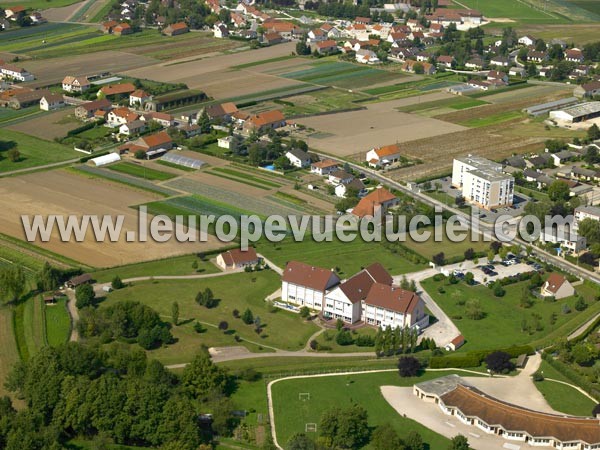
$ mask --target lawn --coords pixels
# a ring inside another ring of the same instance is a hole
[[[0,308],[0,341],[2,344],[0,347],[0,395],[5,395],[7,392],[4,386],[4,382],[13,365],[20,360],[19,354],[15,337],[13,325],[13,310],[8,307],[4,306]]]
[[[342,353],[365,352],[374,351],[374,347],[361,347],[354,344],[341,346],[334,340],[337,333],[337,330],[328,330],[320,335],[316,339],[320,346],[326,346],[326,352]],[[361,335],[368,335],[375,337],[377,330],[373,328],[364,327],[357,330],[353,330],[352,333],[354,339]]]
[[[545,398],[551,407],[556,410],[566,414],[580,416],[590,416],[596,403],[572,387],[551,381],[546,380],[539,382],[535,382],[535,386]],[[540,368],[545,378],[550,378],[571,383],[573,383],[567,379],[549,364],[543,360]]]
[[[584,312],[577,312],[574,307],[575,301],[574,297],[554,302],[536,300],[532,307],[525,309],[520,306],[521,293],[528,282],[522,282],[507,286],[505,296],[500,298],[494,297],[492,290],[484,286],[469,286],[463,282],[448,286],[446,281],[435,281],[431,278],[422,282],[422,286],[453,321],[465,337],[467,342],[461,350],[474,350],[500,348],[524,344],[536,345],[541,339],[550,340],[565,336],[600,310],[598,302],[590,305]],[[462,303],[479,299],[484,316],[482,320],[473,320],[466,317],[466,306]],[[534,315],[538,315],[541,328],[536,331],[534,326],[535,320]],[[569,305],[571,312],[567,314],[561,313],[564,304]],[[522,331],[523,321],[532,326],[530,331]],[[552,313],[556,313],[556,321],[552,325],[551,320]],[[445,292],[439,292],[440,286]]]
[[[318,328],[314,324],[306,323],[296,314],[277,309],[271,310],[264,299],[280,286],[280,277],[273,271],[264,271],[259,273],[242,273],[213,278],[190,280],[156,280],[152,282],[139,282],[130,287],[110,293],[103,305],[108,305],[119,300],[136,300],[148,305],[161,314],[166,320],[170,320],[172,301],[177,300],[179,304],[181,321],[196,320],[215,326],[222,320],[229,322],[229,329],[227,335],[228,345],[233,345],[232,335],[237,334],[242,338],[255,342],[259,345],[270,346],[288,350],[297,350],[303,348],[309,338]],[[244,324],[241,320],[233,317],[232,312],[236,309],[241,313],[249,307],[255,316],[259,316],[264,329],[260,335],[254,332],[254,326]],[[219,301],[218,307],[210,309],[199,306],[195,303],[195,295],[209,286]],[[168,353],[177,356],[178,362],[188,362],[202,342],[212,347],[211,333],[207,333],[208,339],[203,339],[203,334],[198,335],[193,351],[188,354],[177,350],[177,344]],[[220,340],[223,334],[219,332]],[[219,345],[222,341],[213,343]]]
[[[508,18],[523,23],[562,23],[566,21],[553,14],[534,8],[524,1],[514,0],[460,0],[460,3],[472,9],[476,9],[482,12],[486,17],[495,18]]]
[[[369,425],[373,427],[386,423],[391,423],[401,437],[405,437],[412,430],[419,432],[430,450],[448,448],[448,440],[414,421],[400,416],[381,395],[380,386],[386,385],[403,386],[411,386],[416,383],[446,375],[446,372],[426,373],[419,377],[409,378],[400,378],[396,371],[379,373],[287,380],[276,383],[272,388],[276,430],[279,443],[284,445],[294,433],[304,433],[306,423],[319,423],[322,412],[334,406],[346,408],[355,403],[367,409]],[[299,400],[299,393],[310,393],[310,400]],[[314,439],[318,433],[308,433]]]
[[[80,157],[79,153],[72,149],[57,143],[36,138],[22,133],[0,128],[0,172],[4,172],[34,167],[68,160]],[[17,162],[13,162],[6,156],[6,152],[13,148],[17,149],[20,154],[20,158]]]
[[[143,276],[177,275],[207,274],[220,272],[214,264],[209,261],[203,261],[195,255],[185,255],[176,257],[110,268],[99,270],[91,274],[98,283],[110,282],[117,274],[122,280],[126,279]],[[197,270],[192,267],[194,261],[198,266]]]
[[[33,296],[25,301],[23,305],[23,318],[22,322],[24,337],[28,355],[35,355],[46,343],[44,332],[45,332],[45,326],[42,307],[44,309],[43,300],[38,296]]]
[[[142,164],[138,164],[130,162],[123,162],[107,166],[107,169],[152,181],[165,181],[176,177],[177,175],[150,168]]]
[[[412,263],[405,258],[391,252],[376,242],[369,243],[359,239],[349,242],[342,242],[337,239],[331,242],[315,242],[308,236],[303,242],[296,242],[291,239],[287,239],[279,243],[272,243],[264,241],[257,242],[257,250],[280,267],[284,267],[288,261],[295,260],[326,268],[339,268],[338,274],[343,278],[348,278],[372,263],[379,262],[393,275],[419,271],[425,267]]]
[[[55,347],[63,344],[68,341],[71,331],[71,323],[69,314],[67,310],[66,299],[64,298],[59,299],[55,305],[51,305],[45,306],[46,330],[48,345]]]
[[[442,242],[435,242],[435,232],[434,228],[426,228],[421,231],[429,231],[432,237],[424,242],[416,242],[408,238],[403,244],[407,247],[428,259],[441,252],[445,254],[446,259],[464,256],[464,252],[471,247],[477,252],[486,252],[489,248],[489,243],[481,241],[475,242],[471,241],[469,233],[465,233],[467,237],[461,242],[450,242],[443,232],[442,235]],[[457,235],[461,235],[457,230]]]

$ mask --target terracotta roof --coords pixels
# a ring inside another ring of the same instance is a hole
[[[207,114],[211,117],[219,117],[227,115],[231,115],[238,111],[237,106],[231,102],[226,102],[228,103],[217,104],[206,107]]]
[[[586,83],[580,86],[586,91],[586,92],[595,90],[600,89],[600,81],[591,81],[593,82]]]
[[[318,168],[327,168],[331,167],[338,166],[338,163],[335,161],[330,159],[326,159],[326,160],[321,161],[311,164],[311,167]]]
[[[258,257],[254,248],[250,246],[245,252],[240,249],[235,249],[225,252],[221,254],[226,265],[228,266],[251,263],[257,261]]]
[[[103,99],[99,100],[93,101],[79,105],[79,107],[83,108],[88,111],[90,111],[100,109],[106,109],[111,107],[111,102],[106,99]]]
[[[130,94],[130,97],[134,97],[141,98],[149,97],[150,95],[142,89],[138,89],[136,90]]]
[[[63,79],[62,83],[64,84],[71,85],[75,83],[76,81],[78,82],[80,86],[90,85],[89,80],[84,76],[77,77],[73,76],[67,76]]]
[[[25,11],[26,9],[25,7],[18,5],[17,6],[13,6],[5,9],[11,11],[13,12],[11,13],[19,13]]]
[[[136,90],[135,86],[131,83],[123,83],[119,84],[103,86],[100,90],[105,96],[112,95],[127,94],[135,91]]]
[[[295,30],[299,30],[299,28],[294,24],[290,22],[278,21],[271,21],[265,26],[270,30],[272,30],[276,32],[291,32]]]
[[[127,29],[131,29],[131,27],[128,23],[124,22],[116,26],[113,30],[116,32],[118,32]]]
[[[122,107],[120,108],[116,108],[112,110],[112,114],[118,117],[122,118],[126,120],[126,122],[130,122],[138,119],[139,115],[136,113],[130,110],[129,108]]]
[[[592,445],[600,443],[600,421],[595,418],[588,418],[549,414],[530,410],[512,405],[493,398],[474,388],[457,384],[455,389],[442,395],[441,398],[445,405],[457,408],[466,416],[479,418],[491,426],[501,425],[506,431],[525,432],[534,437],[553,437],[561,441],[583,441]]]
[[[360,218],[367,216],[373,216],[375,211],[375,207],[380,205],[383,203],[396,199],[396,197],[385,188],[380,188],[374,190],[366,196],[360,200],[354,209],[352,213],[356,216]]]
[[[287,264],[282,277],[282,281],[310,288],[314,290],[324,292],[331,278],[334,277],[336,281],[339,281],[338,276],[331,270],[320,268],[296,261],[292,261]]]
[[[265,33],[263,36],[265,40],[270,41],[268,42],[275,41],[281,39],[282,39],[282,37],[279,33],[275,32],[268,32],[270,33]]]
[[[457,348],[462,345],[464,344],[465,340],[464,336],[461,334],[452,339],[451,344],[455,346],[455,348]]]
[[[105,22],[101,25],[106,29],[114,27],[118,25],[118,22],[114,21],[109,21]]]
[[[188,29],[188,25],[186,23],[182,22],[177,22],[179,23],[175,23],[168,26],[167,29],[171,30],[171,31]]]
[[[262,127],[262,126],[277,122],[281,122],[285,120],[285,118],[282,112],[278,110],[273,110],[271,111],[267,111],[256,115],[249,118],[248,121],[257,127]]]
[[[385,285],[391,285],[393,281],[392,277],[387,272],[380,263],[374,263],[344,282],[339,286],[349,300],[353,303],[366,299],[373,285],[377,283]]]
[[[567,281],[564,276],[557,273],[551,273],[544,285],[544,289],[549,292],[556,294],[563,284]]]
[[[398,144],[391,144],[393,145],[389,145],[378,148],[375,149],[376,154],[381,158],[387,156],[396,154],[400,152],[400,149]]]
[[[419,296],[414,292],[402,289],[398,287],[379,283],[375,283],[371,288],[365,301],[366,304],[377,306],[388,310],[398,312],[406,315],[412,313],[420,300]]]
[[[172,141],[171,137],[165,131],[140,138],[148,147],[155,147],[164,144],[171,143]]]
[[[316,45],[317,48],[322,48],[337,47],[337,45],[336,41],[332,40],[324,40],[326,41],[318,42]]]
[[[159,112],[152,112],[144,115],[146,119],[155,120],[160,120],[171,121],[173,120],[173,116],[167,113]]]
[[[445,55],[440,55],[437,60],[438,62],[447,63],[451,63],[454,61],[454,57],[453,56]]]

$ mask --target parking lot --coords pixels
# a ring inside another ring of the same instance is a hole
[[[500,279],[518,275],[522,273],[533,271],[540,267],[532,264],[527,264],[523,261],[516,263],[503,262],[496,261],[490,264],[486,263],[481,264],[470,270],[473,273],[475,282],[482,284],[493,282]],[[454,274],[462,278],[467,271],[456,270]]]

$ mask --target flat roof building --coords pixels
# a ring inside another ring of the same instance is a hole
[[[595,118],[600,117],[600,101],[595,101],[591,102],[587,102],[576,105],[560,110],[550,111],[549,115],[550,119],[560,120],[569,123],[583,122],[584,121]]]

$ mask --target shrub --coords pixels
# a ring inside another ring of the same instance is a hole
[[[228,322],[224,321],[220,321],[218,326],[219,330],[220,330],[224,331],[228,329]]]
[[[402,377],[412,377],[417,376],[421,368],[421,364],[417,358],[410,356],[404,356],[399,359],[398,364],[399,375]]]
[[[202,324],[200,322],[196,321],[193,327],[195,332],[200,333],[204,333],[202,332],[206,331]]]
[[[121,289],[125,286],[121,279],[117,274],[113,279],[111,283],[111,285],[112,289],[117,290]]]
[[[232,312],[232,314],[234,318],[238,318],[240,317],[239,310],[235,309]]]
[[[542,373],[539,370],[535,372],[532,377],[534,382],[540,382],[544,380],[544,377]]]
[[[319,346],[318,342],[317,341],[313,339],[314,340],[311,340],[309,345],[312,350],[318,350]]]
[[[306,319],[307,318],[310,316],[310,311],[308,307],[304,306],[301,309],[300,307],[299,313],[301,317]]]
[[[375,344],[375,340],[372,336],[368,335],[359,335],[355,341],[355,344],[360,347],[373,347]]]
[[[337,333],[336,338],[336,343],[339,345],[344,346],[351,345],[354,341],[352,336],[350,332],[342,330]]]
[[[245,310],[241,317],[242,321],[246,324],[249,325],[254,324],[254,317],[252,312],[249,308]]]

